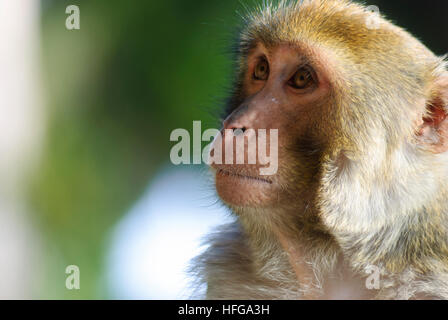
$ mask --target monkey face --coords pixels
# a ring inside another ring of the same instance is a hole
[[[292,12],[279,10],[254,16],[240,36],[238,51],[238,79],[223,122],[222,141],[215,143],[214,151],[220,149],[223,158],[234,159],[243,154],[244,162],[217,162],[212,165],[216,174],[216,187],[220,198],[236,212],[242,212],[241,208],[266,208],[265,212],[273,212],[277,209],[289,217],[297,218],[297,212],[306,213],[319,218],[327,227],[336,228],[356,225],[360,229],[373,225],[382,226],[388,223],[387,204],[392,195],[408,199],[399,203],[413,203],[412,199],[418,199],[419,188],[402,190],[400,186],[427,179],[422,168],[439,167],[443,158],[427,152],[441,154],[448,150],[446,123],[446,77],[445,64],[410,35],[384,22],[381,32],[369,29],[364,23],[368,13],[353,5],[353,15],[339,10],[321,11],[316,0]],[[264,151],[277,158],[277,171],[265,176],[259,171],[267,165],[257,145],[257,160],[252,164],[249,160],[250,141],[260,138],[260,130],[266,130],[267,139]],[[278,141],[270,140],[271,130],[277,130]],[[243,144],[232,144],[242,134],[245,139]],[[272,143],[276,143],[274,155],[268,153]],[[437,188],[438,183],[422,183]],[[381,50],[380,44],[387,44],[387,50]],[[333,22],[328,18],[334,15],[338,18]],[[411,210],[411,205],[405,205],[407,211]],[[415,59],[416,54],[426,59]]]
[[[296,198],[316,180],[323,142],[322,138],[315,134],[321,121],[322,112],[327,106],[331,90],[327,70],[307,51],[287,44],[270,48],[259,42],[248,54],[244,68],[241,86],[238,90],[242,98],[233,105],[229,106],[230,112],[223,123],[221,151],[224,159],[227,157],[233,160],[230,164],[226,160],[221,164],[213,164],[216,174],[216,185],[218,194],[227,204],[237,207],[274,207],[281,204],[290,206],[294,201],[284,201],[292,197]],[[266,152],[269,160],[277,162],[278,170],[266,175],[260,174],[260,169],[267,167],[266,157],[260,156],[260,139],[265,137],[259,134],[266,130]],[[257,155],[255,163],[248,163],[251,142],[257,143]],[[244,135],[244,143],[240,144],[234,143],[238,135]],[[238,164],[237,157],[242,154],[246,162]],[[273,130],[277,130],[278,140],[272,139]]]

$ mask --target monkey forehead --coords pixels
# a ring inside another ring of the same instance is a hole
[[[361,65],[365,67],[371,63],[376,65],[371,67],[385,66],[389,71],[405,67],[407,71],[401,75],[413,78],[421,78],[425,72],[430,76],[430,69],[434,69],[439,62],[433,53],[406,31],[394,25],[379,15],[375,16],[376,23],[373,27],[368,23],[373,16],[365,7],[347,0],[304,0],[302,1],[281,1],[277,4],[267,3],[248,15],[246,19],[246,26],[240,36],[240,54],[245,57],[254,47],[257,42],[261,42],[268,47],[276,46],[281,43],[303,44],[308,43],[318,46],[330,48],[342,59],[354,65]],[[402,61],[406,61],[407,65],[403,66]]]
[[[250,46],[253,39],[257,39],[268,45],[275,45],[281,42],[293,42],[303,40],[314,40],[321,43],[343,43],[345,47],[351,47],[358,50],[367,46],[383,37],[388,37],[390,41],[399,37],[400,29],[396,27],[380,16],[368,11],[366,7],[347,0],[301,0],[296,1],[281,1],[277,4],[267,1],[264,5],[253,12],[249,13],[246,19],[246,27],[241,35],[241,44]],[[372,26],[372,18],[378,18]]]

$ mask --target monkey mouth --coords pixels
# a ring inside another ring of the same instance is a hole
[[[216,174],[217,175],[230,177],[237,178],[245,180],[263,183],[270,184],[272,184],[272,181],[268,180],[269,179],[253,176],[245,175],[238,173],[228,171],[220,168],[221,169],[217,169]]]
[[[260,177],[254,167],[243,166],[245,167],[226,166],[224,169],[223,166],[211,165],[215,173],[215,184],[217,193],[223,202],[232,207],[237,207],[241,208],[248,207],[254,208],[270,206],[277,203],[278,199],[277,194],[277,189],[275,181],[269,179],[272,177]]]

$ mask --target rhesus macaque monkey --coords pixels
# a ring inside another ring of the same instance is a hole
[[[247,17],[245,27],[240,34],[237,53],[237,78],[223,126],[224,144],[233,140],[232,129],[278,129],[278,170],[274,175],[261,176],[258,170],[262,164],[212,164],[218,196],[238,217],[235,223],[224,226],[210,237],[210,248],[195,261],[195,270],[207,285],[207,298],[214,299],[448,299],[448,74],[446,61],[436,56],[410,34],[379,16],[372,27],[371,14],[364,6],[346,0],[303,0],[264,6]],[[369,287],[369,279],[376,271],[379,280]]]

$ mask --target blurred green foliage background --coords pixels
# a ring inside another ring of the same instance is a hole
[[[35,220],[45,237],[45,276],[34,294],[38,298],[78,299],[109,298],[104,281],[104,265],[110,230],[139,197],[153,176],[169,158],[170,142],[168,137],[174,128],[184,128],[191,130],[192,120],[202,120],[206,127],[220,127],[215,114],[230,83],[231,65],[228,47],[239,21],[238,13],[260,2],[255,1],[179,0],[122,1],[116,0],[55,1],[43,0],[41,24],[41,55],[44,75],[43,84],[49,120],[46,142],[40,166],[32,180],[29,192],[30,203],[36,214]],[[446,12],[448,1],[379,0],[366,2],[376,5],[393,20],[413,32],[438,54],[448,53]],[[77,264],[82,271],[82,290],[66,291],[64,270],[68,264]],[[70,31],[65,28],[65,8],[72,4],[79,5],[81,12],[81,29]]]

